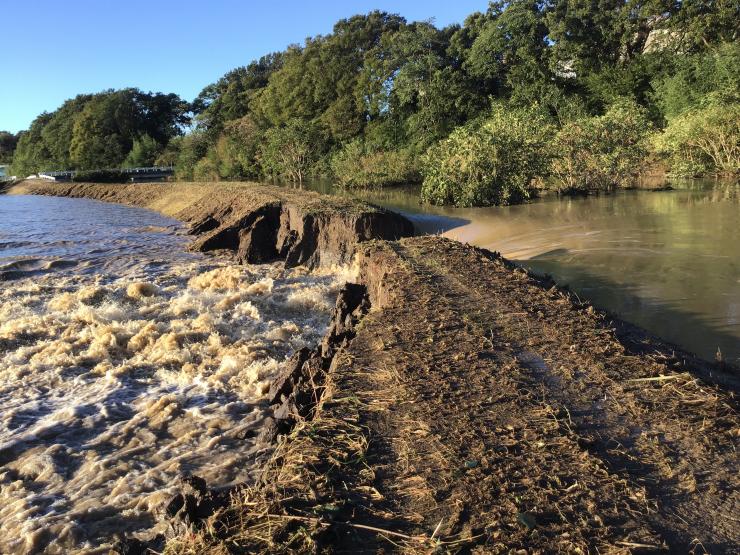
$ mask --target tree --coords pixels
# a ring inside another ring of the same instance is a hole
[[[160,144],[147,134],[144,135],[134,140],[132,148],[121,166],[127,168],[146,167],[150,166],[154,163],[162,149]]]
[[[18,140],[19,136],[5,131],[0,131],[0,163],[7,164],[11,162]]]
[[[227,122],[239,119],[249,114],[252,109],[252,102],[258,94],[260,90],[267,86],[270,76],[282,67],[284,57],[283,53],[274,53],[262,57],[258,60],[252,62],[245,67],[236,68],[214,83],[204,88],[194,102],[193,107],[198,125],[209,134],[209,138],[213,141],[224,128]]]
[[[491,84],[494,95],[514,97],[515,103],[525,106],[537,102],[542,103],[544,98],[552,94],[554,76],[549,65],[548,31],[545,16],[545,3],[539,0],[514,0],[507,3],[501,1],[491,2],[487,15],[478,35],[472,43],[466,62],[466,67],[471,74]]]
[[[28,131],[21,132],[19,138],[13,158],[12,168],[12,172],[19,176],[25,176],[39,171],[55,169],[55,164],[42,136],[42,132],[44,128],[52,118],[52,114],[44,112],[33,121]]]
[[[195,168],[199,160],[206,156],[209,147],[208,138],[205,132],[197,129],[193,132],[186,135],[178,140],[177,159],[175,166],[175,174],[178,179],[187,180],[192,180],[194,176]]]
[[[387,36],[395,34],[406,22],[402,17],[377,11],[338,21],[330,35],[307,39],[303,47],[291,46],[284,54],[282,67],[271,76],[268,84],[255,99],[254,108],[258,121],[266,126],[281,126],[296,118],[318,124],[327,142],[341,142],[362,132],[367,121],[372,117],[373,97],[383,85],[384,76],[382,71],[375,75],[363,71],[368,60],[381,58],[388,43]]]
[[[317,129],[312,125],[296,118],[289,121],[286,125],[268,130],[260,149],[260,161],[264,174],[273,178],[284,178],[291,181],[302,182],[317,159],[320,149]]]
[[[740,101],[740,43],[723,43],[708,51],[686,56],[672,57],[672,70],[665,75],[658,75],[653,79],[654,97],[663,117],[669,121],[687,110],[699,108],[704,104],[707,97],[713,95],[715,101],[723,101],[729,103]]]
[[[39,116],[20,140],[13,164],[19,175],[47,170],[118,168],[134,146],[134,141],[146,135],[161,147],[180,134],[189,121],[189,105],[174,94],[144,93],[136,89],[124,89],[119,91],[109,90],[93,95],[80,95],[67,101],[55,112]]]

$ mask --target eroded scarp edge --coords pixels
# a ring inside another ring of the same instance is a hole
[[[395,240],[413,235],[413,224],[403,216],[357,200],[323,195],[314,192],[254,183],[204,184],[185,183],[113,184],[68,184],[39,181],[26,181],[10,189],[10,194],[34,194],[91,199],[149,208],[189,224],[191,233],[196,237],[191,249],[203,252],[225,250],[235,253],[239,261],[245,263],[260,263],[284,259],[286,267],[305,266],[310,269],[350,263],[359,244],[374,239]]]

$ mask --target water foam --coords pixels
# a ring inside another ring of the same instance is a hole
[[[256,448],[252,439],[266,415],[265,394],[280,362],[300,347],[317,344],[327,325],[336,292],[348,277],[347,270],[310,274],[302,270],[285,271],[279,264],[244,267],[201,261],[174,262],[165,272],[160,265],[155,276],[112,279],[94,275],[49,275],[7,283],[0,293],[0,520],[0,552],[106,552],[115,534],[146,535],[159,528],[158,514],[173,492],[177,476],[186,472],[201,475],[212,485],[222,486],[249,479]]]

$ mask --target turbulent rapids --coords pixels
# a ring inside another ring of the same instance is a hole
[[[52,263],[59,252],[44,258],[40,242],[33,247],[44,271],[0,283],[0,519],[3,529],[0,552],[17,552],[87,550],[104,552],[116,535],[146,535],[156,530],[163,505],[172,497],[177,477],[188,472],[203,477],[214,487],[247,480],[260,449],[254,439],[266,415],[265,394],[280,362],[299,348],[316,344],[326,329],[337,290],[349,276],[345,271],[307,272],[301,269],[286,270],[279,264],[240,267],[218,258],[181,253],[186,240],[175,233],[177,223],[147,211],[114,206],[129,215],[131,229],[113,236],[107,216],[112,206],[93,202],[36,198],[32,200],[58,211],[61,200],[69,211],[83,205],[86,210],[100,211],[97,226],[88,227],[84,240],[97,248],[74,252],[76,259],[87,259],[89,272],[73,271]],[[117,253],[116,273],[108,266],[102,251]],[[141,233],[152,234],[152,225],[159,226],[156,241],[143,241]],[[15,252],[0,262],[15,263],[24,258]],[[9,236],[9,222],[0,232]]]

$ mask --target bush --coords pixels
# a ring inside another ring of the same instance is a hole
[[[609,190],[630,184],[640,172],[648,155],[647,140],[653,129],[644,110],[631,102],[624,101],[613,105],[603,116],[580,119],[566,123],[556,135],[554,146],[555,155],[551,167],[551,174],[555,178],[558,191],[582,191]]]
[[[260,176],[260,169],[256,159],[259,145],[262,139],[262,132],[251,116],[246,116],[226,123],[224,131],[217,141],[214,147],[218,164],[218,172],[221,177],[226,179],[241,178],[255,178]]]
[[[214,158],[210,153],[208,155],[198,161],[195,165],[193,169],[192,179],[195,181],[203,181],[208,182],[220,180],[220,175],[218,169],[218,163],[212,158]]]
[[[333,155],[330,163],[332,172],[339,186],[349,188],[380,187],[420,181],[420,174],[415,157],[409,150],[395,151],[369,151],[359,139],[349,143],[338,152]]]
[[[710,50],[692,55],[678,56],[672,59],[672,63],[676,66],[669,76],[654,80],[653,86],[655,90],[654,97],[662,112],[663,117],[669,121],[685,112],[705,106],[707,97],[721,98],[728,103],[740,101],[738,91],[740,91],[740,43],[727,43],[718,45]]]
[[[77,182],[106,183],[123,183],[129,181],[130,176],[119,170],[89,170],[85,171],[78,171],[71,180]]]
[[[423,158],[422,172],[424,177],[421,195],[424,201],[440,205],[453,204],[457,206],[481,206],[519,203],[530,197],[533,189],[532,182],[545,174],[548,164],[548,143],[553,134],[553,128],[538,111],[519,109],[508,111],[501,107],[495,107],[491,116],[481,123],[468,125],[455,129],[448,138],[429,149]]]
[[[702,108],[688,111],[672,119],[662,134],[656,137],[655,144],[657,151],[668,158],[671,174],[691,176],[709,173],[733,175],[740,174],[740,103],[724,104],[710,97]]]

